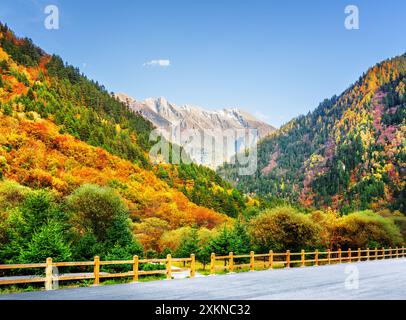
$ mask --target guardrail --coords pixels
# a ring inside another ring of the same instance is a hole
[[[192,279],[196,273],[196,262],[195,255],[193,254],[188,258],[173,258],[168,254],[166,259],[140,259],[136,256],[131,260],[102,261],[96,256],[93,261],[75,262],[53,262],[51,258],[47,258],[45,263],[21,264],[0,265],[0,270],[31,269],[45,268],[45,276],[0,277],[0,285],[8,285],[34,283],[45,283],[45,290],[52,290],[54,281],[62,281],[85,280],[93,279],[93,285],[100,285],[100,279],[132,277],[133,282],[139,281],[139,276],[152,275],[166,275],[166,279],[172,279],[172,274],[178,272],[189,272],[189,275]],[[261,260],[262,265],[261,269],[273,269],[279,267],[287,267],[298,266],[302,267],[311,266],[318,266],[324,264],[340,263],[357,261],[358,262],[371,260],[388,259],[406,257],[406,253],[405,246],[401,248],[361,249],[354,250],[320,251],[317,250],[309,252],[303,250],[297,253],[292,253],[289,250],[283,253],[275,253],[271,250],[266,254],[256,254],[252,251],[246,255],[236,255],[232,252],[225,256],[218,256],[214,253],[211,254],[210,269],[210,275],[215,275],[217,270],[227,271],[231,273],[238,269],[248,268],[250,272],[258,268],[258,261]],[[94,272],[86,274],[58,274],[54,273],[54,267],[85,267],[92,266]],[[101,266],[111,266],[113,265],[132,265],[132,271],[115,273],[100,272]],[[165,265],[165,270],[152,270],[148,271],[140,270],[140,264],[150,264],[152,263]],[[189,267],[173,270],[172,267],[174,262],[189,264]],[[219,265],[215,263],[218,261],[224,261],[224,265]]]
[[[262,260],[263,264],[263,269],[273,269],[277,267],[285,267],[298,266],[305,267],[310,265],[317,266],[324,264],[340,263],[358,261],[356,262],[382,259],[406,257],[405,247],[399,248],[393,248],[358,249],[354,251],[350,249],[343,251],[340,249],[336,251],[326,250],[328,251],[321,251],[317,250],[310,252],[303,250],[297,253],[291,253],[289,249],[283,253],[275,253],[271,250],[266,254],[256,254],[252,251],[247,255],[236,255],[232,252],[225,256],[216,256],[215,253],[211,253],[210,272],[211,275],[215,275],[217,270],[232,272],[236,269],[249,268],[249,271],[254,271],[257,265],[256,260]],[[242,260],[250,263],[244,263],[236,264],[236,260]],[[215,261],[224,261],[224,265],[218,265]]]
[[[100,257],[96,256],[93,261],[77,262],[53,262],[51,258],[47,258],[45,263],[27,264],[20,264],[0,265],[0,270],[27,269],[45,268],[45,277],[39,276],[7,277],[0,277],[0,285],[7,285],[31,283],[37,283],[44,282],[46,290],[52,290],[54,281],[61,281],[84,280],[93,279],[93,285],[99,285],[101,279],[112,278],[132,277],[133,282],[139,281],[139,276],[152,275],[166,275],[166,279],[172,279],[172,273],[189,271],[190,277],[194,277],[196,272],[195,254],[191,254],[190,258],[173,258],[168,254],[166,259],[140,259],[135,255],[132,260],[100,261]],[[54,273],[54,267],[82,267],[85,266],[93,266],[93,272],[88,274],[74,274],[62,275]],[[132,271],[126,272],[114,273],[100,272],[101,266],[111,266],[113,265],[132,265]],[[165,265],[165,270],[151,270],[147,271],[139,270],[140,264],[152,264],[150,263]],[[188,263],[191,267],[172,270],[172,262]]]

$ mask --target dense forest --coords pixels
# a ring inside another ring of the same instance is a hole
[[[334,208],[345,214],[355,210],[373,210],[388,209],[406,214],[405,172],[406,104],[405,86],[406,82],[406,54],[378,64],[369,70],[353,85],[340,96],[336,96],[322,102],[313,112],[292,120],[258,146],[258,170],[254,176],[237,177],[235,166],[226,165],[218,171],[237,185],[240,190],[255,195],[278,197],[311,209]]]
[[[167,182],[170,186],[175,187],[186,195],[189,200],[199,205],[205,206],[234,218],[237,218],[239,214],[248,208],[260,206],[258,200],[245,196],[236,189],[232,187],[231,183],[224,180],[210,168],[192,163],[193,164],[167,165],[160,165],[157,169],[157,176]]]
[[[148,153],[154,141],[149,140],[151,132],[154,128],[151,123],[140,115],[130,110],[128,106],[116,100],[102,85],[90,80],[76,68],[64,63],[60,57],[47,55],[40,49],[35,46],[30,39],[17,40],[6,26],[2,26],[0,29],[4,35],[0,40],[0,44],[15,62],[24,66],[31,75],[31,79],[36,80],[31,85],[24,72],[20,73],[16,70],[10,70],[5,58],[2,63],[2,71],[15,75],[22,85],[18,95],[14,95],[15,91],[10,87],[8,91],[13,94],[4,105],[5,110],[12,110],[13,106],[22,106],[24,112],[34,111],[43,118],[51,120],[60,127],[60,132],[69,134],[93,146],[98,146],[121,158],[129,160],[146,169],[152,169],[152,165],[148,158]],[[188,165],[182,164],[182,170],[183,174],[177,178],[182,180],[182,186],[189,180],[195,180],[195,175],[206,177],[209,170],[201,166],[188,168]],[[189,199],[197,204],[201,204],[202,191],[197,186],[194,191],[196,203],[188,194],[184,188],[179,188],[187,195]],[[224,187],[224,181],[211,170],[212,181],[220,183],[219,187]],[[221,212],[228,214],[228,208],[219,208]],[[231,215],[235,215],[236,205],[233,204]],[[218,208],[220,205],[211,205],[210,201],[208,204],[210,208]],[[214,195],[214,189],[206,188]],[[228,198],[228,202],[233,202],[232,196]],[[187,175],[193,171],[192,177]],[[227,185],[228,189],[232,189],[231,185]],[[157,172],[163,172],[158,167]],[[242,198],[241,194],[237,195]],[[172,167],[176,170],[176,166]]]
[[[401,71],[391,72],[388,80],[385,72],[394,67],[396,60],[377,68],[379,86],[365,88],[364,79],[341,97],[327,101],[312,114],[295,120],[260,145],[259,161],[260,169],[256,179],[241,180],[238,186],[250,196],[239,191],[212,170],[193,164],[154,164],[149,157],[151,123],[114,98],[103,86],[91,80],[57,56],[50,56],[34,45],[31,40],[16,37],[8,27],[0,24],[0,263],[38,262],[50,256],[56,260],[87,260],[98,254],[103,259],[126,259],[134,255],[154,257],[171,253],[176,256],[186,256],[194,252],[202,263],[207,262],[210,253],[225,254],[231,251],[244,254],[252,249],[257,251],[362,246],[378,247],[402,245],[406,235],[405,216],[393,210],[404,211],[404,173],[402,167],[404,160],[404,80]],[[355,112],[343,105],[358,106],[365,116],[364,127]],[[375,108],[371,119],[367,117],[369,108]],[[338,161],[347,168],[341,173]],[[372,126],[375,131],[361,131]],[[336,174],[340,179],[337,187]],[[383,143],[372,143],[375,139]]]
[[[9,211],[7,191],[13,194],[24,187],[28,190],[40,190],[50,194],[52,199],[65,199],[85,185],[94,187],[92,191],[97,192],[96,186],[108,188],[115,191],[125,205],[132,233],[137,235],[146,249],[157,250],[149,230],[156,238],[160,230],[167,231],[185,226],[211,229],[237,215],[241,211],[256,203],[239,192],[223,180],[213,171],[205,167],[186,164],[176,165],[155,164],[150,161],[148,154],[151,144],[149,138],[153,125],[138,114],[130,111],[126,105],[118,101],[101,85],[89,79],[77,69],[65,63],[57,56],[50,56],[34,45],[30,39],[18,39],[6,25],[0,25],[0,132],[0,178],[4,180],[6,192],[1,224],[4,243],[10,245],[9,222],[15,218]],[[66,217],[69,210],[61,209]]]

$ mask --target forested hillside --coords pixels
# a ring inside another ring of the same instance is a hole
[[[185,194],[189,200],[196,204],[210,208],[218,212],[224,213],[231,217],[236,218],[246,210],[252,208],[257,208],[260,204],[258,200],[245,196],[234,188],[230,183],[224,180],[210,168],[192,163],[193,164],[169,165],[161,165],[157,168],[157,176],[164,180],[171,186],[176,188]]]
[[[245,208],[248,198],[235,191],[226,183],[212,170],[197,166],[182,165],[180,169],[173,165],[155,165],[149,161],[148,152],[152,144],[149,140],[152,124],[115,99],[98,83],[88,79],[75,68],[66,64],[57,56],[50,56],[34,45],[31,40],[17,38],[7,26],[0,24],[0,178],[1,199],[0,240],[2,246],[0,260],[15,261],[30,242],[32,234],[20,230],[23,224],[31,224],[29,228],[39,232],[67,231],[74,239],[73,243],[88,241],[102,244],[106,237],[95,231],[94,220],[100,219],[105,233],[109,232],[109,224],[121,223],[125,238],[126,227],[140,240],[145,249],[160,249],[153,242],[158,241],[163,232],[189,226],[210,230],[214,227],[230,220],[227,216],[236,216],[241,201],[241,208]],[[78,207],[72,209],[70,199],[76,193],[80,194],[78,201],[85,201],[83,206],[94,207],[99,211],[116,202],[117,208],[102,216],[98,212],[84,212]],[[26,201],[33,201],[45,211],[47,206],[55,207],[61,215],[52,219],[47,215],[43,220],[36,209],[25,217]],[[201,198],[205,192],[212,198],[216,196],[218,185],[224,201],[210,201]],[[188,193],[202,183],[207,185],[207,190],[196,189],[191,197]],[[55,222],[57,226],[47,224],[47,218]],[[107,255],[112,248],[99,251]],[[84,226],[78,227],[76,219],[80,220]],[[124,249],[123,253],[131,256],[131,252]],[[176,180],[168,178],[176,175]],[[114,217],[117,212],[119,222]],[[39,215],[35,224],[35,214]],[[164,171],[169,175],[162,175]]]
[[[260,145],[258,179],[240,179],[240,187],[248,191],[280,198],[277,203],[268,199],[244,195],[210,169],[192,164],[153,164],[148,157],[152,125],[113,97],[99,84],[88,79],[75,68],[67,65],[58,56],[49,56],[27,39],[17,38],[7,27],[0,24],[0,264],[18,262],[42,262],[49,256],[56,261],[88,260],[98,255],[103,259],[130,259],[135,254],[148,257],[165,256],[168,252],[183,258],[194,252],[200,262],[207,263],[211,253],[226,254],[231,251],[242,254],[254,249],[258,251],[316,248],[332,248],[368,245],[372,247],[402,245],[406,236],[406,218],[388,211],[374,212],[356,212],[344,217],[334,210],[314,211],[309,214],[287,205],[283,198],[299,199],[304,206],[330,206],[340,208],[384,207],[388,204],[394,209],[404,210],[404,102],[405,86],[403,57],[376,67],[371,75],[367,75],[341,97],[325,103],[314,113],[293,121]],[[337,161],[342,161],[345,170],[336,172]],[[340,177],[339,192],[335,188],[335,174]]]
[[[245,192],[287,199],[292,202],[298,202],[303,206],[309,208],[335,208],[345,213],[355,210],[388,208],[406,213],[405,170],[406,96],[405,92],[406,78],[406,54],[383,62],[373,67],[339,97],[335,96],[321,103],[315,111],[292,120],[269,138],[258,145],[258,170],[254,176],[237,177],[233,166],[227,165],[219,171],[237,184],[238,188]]]
[[[59,56],[50,56],[34,45],[30,39],[17,39],[7,26],[0,25],[0,44],[2,49],[0,59],[1,63],[0,68],[2,75],[0,86],[2,90],[0,102],[5,110],[10,114],[14,111],[28,113],[33,110],[42,118],[47,119],[58,125],[60,133],[67,133],[93,146],[98,146],[121,158],[129,160],[139,165],[143,168],[152,170],[153,166],[148,158],[148,153],[154,141],[149,141],[150,134],[153,129],[153,125],[139,114],[134,112],[125,104],[118,101],[109,94],[102,85],[90,80],[77,69],[64,63]],[[195,173],[190,177],[188,173],[194,172],[206,180],[208,170],[200,166],[190,168],[186,165],[182,165],[182,174],[176,179],[184,185],[196,179],[196,185],[203,184],[201,180],[197,181]],[[221,212],[234,216],[237,206],[231,196],[227,200],[231,205],[231,211],[224,206],[201,201],[201,192],[196,188],[194,202],[213,208],[219,208]],[[218,194],[215,190],[218,182],[220,187],[224,187],[224,182],[211,170],[212,183],[204,182],[209,193]],[[178,187],[192,201],[186,189]],[[176,166],[169,167],[175,174],[178,170]],[[228,185],[228,191],[232,192],[232,187]],[[158,167],[154,171],[163,172]],[[243,199],[242,195],[237,192],[239,198]]]
[[[16,111],[34,111],[44,118],[49,118],[61,127],[61,131],[68,133],[92,145],[102,147],[108,151],[121,157],[135,162],[145,167],[149,165],[145,153],[149,146],[148,140],[152,125],[141,116],[132,112],[123,104],[110,97],[109,93],[100,85],[96,82],[89,80],[74,67],[64,64],[60,57],[47,55],[33,44],[30,39],[17,39],[6,26],[0,26],[0,44],[3,50],[0,69],[4,79],[2,86],[2,102],[5,109],[10,111],[13,107],[20,106],[21,110],[17,108]],[[10,62],[8,56],[12,59]]]

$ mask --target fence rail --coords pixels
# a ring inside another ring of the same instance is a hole
[[[266,254],[256,254],[252,252],[248,255],[234,255],[232,251],[226,256],[217,256],[213,253],[211,254],[210,271],[210,275],[215,275],[217,270],[232,272],[236,269],[249,268],[249,271],[255,271],[258,266],[257,261],[261,259],[263,264],[263,269],[273,269],[280,266],[284,267],[299,266],[304,267],[313,265],[318,266],[324,264],[328,264],[348,262],[357,262],[382,259],[406,257],[406,253],[405,246],[401,248],[371,248],[352,250],[353,249],[332,251],[333,250],[321,251],[317,250],[309,252],[303,250],[300,252],[291,252],[289,251],[276,253],[272,251]],[[240,259],[249,259],[249,263],[244,263],[235,264]],[[224,261],[224,265],[218,265],[216,261]]]
[[[100,261],[100,258],[96,256],[93,261],[69,262],[53,262],[52,258],[48,258],[45,263],[21,264],[14,264],[0,265],[0,271],[4,270],[27,269],[40,269],[45,268],[45,276],[22,276],[0,277],[0,285],[7,285],[33,283],[45,283],[45,290],[52,290],[54,282],[59,281],[86,280],[93,279],[93,285],[99,285],[101,279],[131,277],[133,281],[138,281],[140,276],[153,275],[166,275],[166,279],[172,279],[172,273],[189,271],[190,277],[194,277],[196,272],[195,255],[193,254],[188,258],[173,258],[169,254],[166,259],[140,259],[135,255],[132,260]],[[93,272],[85,274],[75,274],[61,275],[54,273],[54,267],[85,267],[88,266],[93,266]],[[101,272],[100,268],[103,266],[112,266],[115,265],[132,265],[132,271],[116,273],[111,273]],[[149,264],[154,263],[165,265],[165,270],[140,270],[140,264]],[[172,268],[172,262],[188,263],[191,267],[174,270]]]
[[[99,285],[101,279],[115,278],[132,277],[132,281],[137,282],[140,276],[153,275],[166,275],[166,279],[172,279],[172,274],[178,272],[189,272],[189,275],[192,279],[196,273],[196,262],[195,255],[193,254],[188,258],[173,258],[168,254],[166,259],[140,259],[135,255],[132,260],[100,261],[100,258],[96,256],[93,261],[75,262],[53,262],[51,258],[46,259],[46,263],[16,264],[0,265],[0,270],[31,269],[38,269],[45,268],[45,277],[41,276],[28,276],[0,277],[0,285],[26,284],[29,283],[45,283],[45,290],[52,290],[54,281],[88,280],[93,279],[93,285]],[[298,266],[302,267],[311,266],[318,266],[322,264],[357,262],[382,259],[406,257],[406,248],[371,248],[353,250],[349,249],[345,251],[340,250],[314,251],[308,252],[304,250],[300,252],[292,252],[288,251],[281,253],[275,253],[272,250],[265,254],[255,254],[252,250],[250,254],[242,255],[236,255],[232,252],[225,256],[218,256],[214,253],[211,254],[210,265],[210,275],[215,275],[217,270],[227,271],[231,273],[237,269],[248,268],[250,272],[258,269],[258,261],[261,260],[263,264],[262,269],[273,269],[280,266],[285,267]],[[84,267],[87,266],[93,266],[93,272],[88,274],[76,274],[60,275],[54,273],[54,267]],[[99,271],[101,266],[110,266],[112,265],[132,265],[132,271],[116,273],[108,273]],[[165,270],[152,270],[148,271],[140,270],[140,264],[146,264],[149,263],[157,263],[165,265]],[[173,270],[171,265],[175,262],[188,263],[190,267]],[[216,261],[223,261],[225,265],[218,265]]]

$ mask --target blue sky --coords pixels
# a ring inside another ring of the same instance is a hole
[[[109,91],[125,92],[139,100],[149,97],[163,96],[176,104],[194,104],[210,109],[218,109],[226,107],[239,107],[278,127],[294,117],[314,109],[323,99],[342,92],[372,65],[387,58],[404,53],[406,49],[404,38],[406,31],[404,20],[406,9],[406,0],[381,1],[377,0],[334,0],[286,0],[282,1],[268,0],[120,0],[113,1],[91,0],[0,0],[0,20],[7,23],[19,36],[28,36],[49,53],[57,53],[65,60],[81,69],[87,76],[104,84]],[[58,5],[60,12],[60,30],[47,30],[44,26],[44,7],[50,4]],[[350,4],[358,6],[360,13],[360,30],[348,30],[344,28],[345,7]],[[153,60],[170,60],[170,66],[146,65]]]

